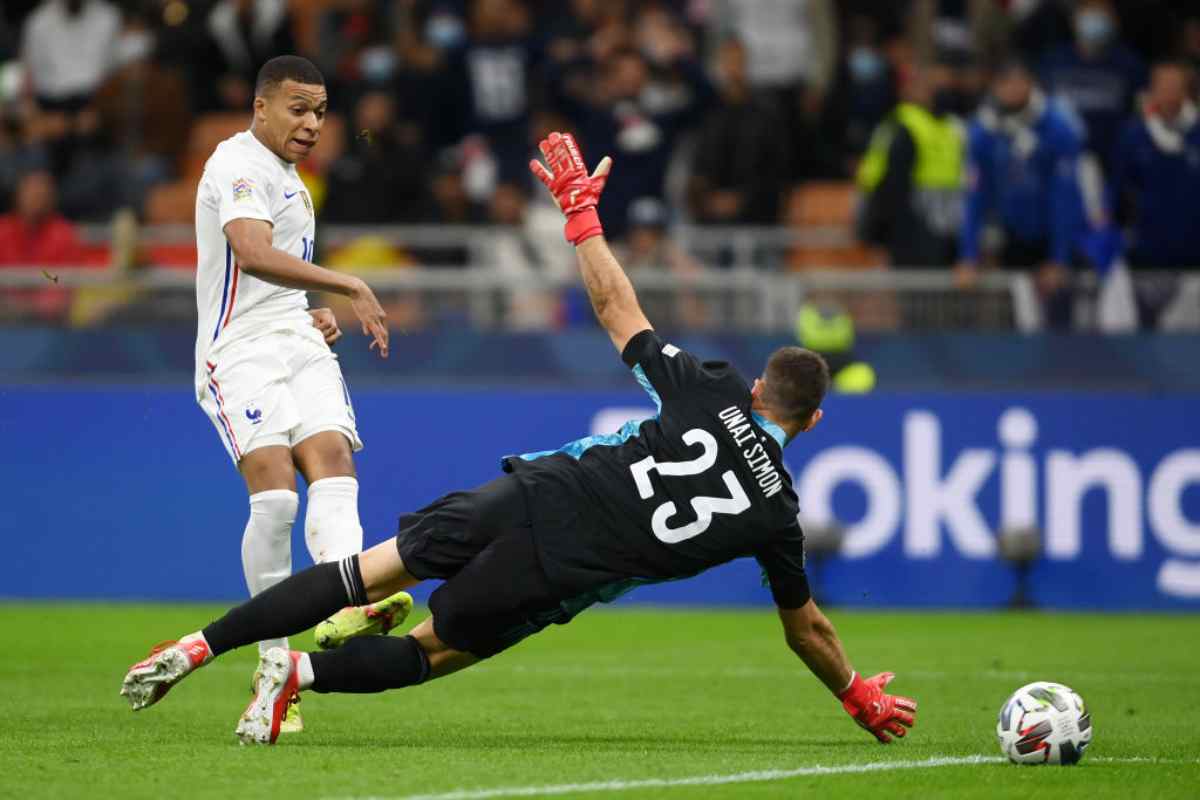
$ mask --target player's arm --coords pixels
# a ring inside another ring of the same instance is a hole
[[[383,357],[388,355],[388,330],[386,326],[386,315],[370,287],[361,278],[333,271],[308,262],[273,246],[271,223],[264,220],[251,218],[237,218],[229,221],[223,229],[241,271],[275,285],[297,289],[335,293],[349,298],[353,309],[361,322],[363,333],[373,338],[371,348],[378,346]]]
[[[850,684],[854,674],[833,625],[820,610],[811,598],[801,608],[777,608],[788,646],[835,695],[846,689]]]
[[[800,608],[778,608],[788,645],[841,702],[847,713],[861,726],[885,744],[891,742],[891,736],[903,737],[915,721],[916,701],[907,697],[886,694],[884,689],[894,678],[894,674],[887,671],[866,680],[851,668],[839,638],[832,624],[811,598]]]
[[[632,285],[604,239],[596,207],[612,164],[609,157],[603,158],[590,176],[573,136],[555,132],[539,144],[547,165],[534,161],[530,163],[531,170],[548,188],[567,219],[564,235],[575,245],[583,282],[598,320],[608,333],[618,351],[623,353],[629,340],[638,333],[652,328],[641,309]]]
[[[773,544],[755,554],[777,605],[787,644],[842,703],[847,713],[882,743],[891,742],[891,734],[903,738],[906,726],[913,725],[917,702],[909,698],[885,694],[884,689],[895,676],[887,671],[866,680],[852,669],[835,628],[813,600],[804,569],[803,534],[797,523],[781,533]]]
[[[612,253],[603,236],[596,236],[578,244],[576,251],[582,277],[591,303],[598,320],[608,333],[618,351],[623,352],[630,339],[637,334],[652,327],[640,307],[634,290],[626,274]]]

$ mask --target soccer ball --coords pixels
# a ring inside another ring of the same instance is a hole
[[[1058,683],[1039,681],[1023,686],[1011,695],[1000,710],[996,729],[1001,751],[1011,762],[1019,764],[1049,764],[1072,765],[1079,761],[1092,738],[1091,716],[1082,698],[1070,688]]]

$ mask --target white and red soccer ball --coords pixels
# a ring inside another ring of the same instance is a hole
[[[1022,687],[1012,694],[1001,708],[996,729],[1002,754],[1015,764],[1048,764],[1071,765],[1078,762],[1091,741],[1093,732],[1090,712],[1081,696],[1065,685],[1051,682],[1039,681]]]

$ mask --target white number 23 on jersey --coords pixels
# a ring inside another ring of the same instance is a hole
[[[651,524],[654,535],[663,542],[673,544],[698,536],[709,528],[715,514],[737,515],[748,509],[752,503],[732,470],[727,470],[721,476],[731,497],[696,496],[690,501],[697,518],[693,521],[679,527],[672,527],[667,523],[679,511],[672,500],[659,505],[653,513]],[[716,463],[718,447],[715,437],[704,429],[696,428],[683,433],[682,439],[689,447],[699,444],[703,449],[702,454],[693,460],[678,462],[657,462],[652,455],[630,466],[641,499],[648,499],[655,495],[649,474],[656,469],[663,476],[688,476],[703,473]]]

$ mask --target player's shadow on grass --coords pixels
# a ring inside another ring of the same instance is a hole
[[[794,737],[715,737],[711,735],[673,736],[617,733],[581,735],[559,735],[549,732],[544,735],[518,734],[487,734],[462,733],[452,730],[424,731],[416,746],[411,738],[399,739],[394,745],[427,749],[460,750],[570,750],[621,751],[630,750],[645,751],[734,752],[743,751],[760,753],[766,748],[795,752],[807,749],[826,751],[830,749],[862,748],[862,739],[821,739]],[[347,735],[334,742],[312,742],[313,746],[347,748],[387,745],[376,736]],[[298,737],[287,742],[301,744],[302,737]]]

